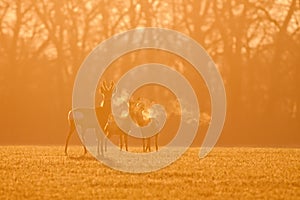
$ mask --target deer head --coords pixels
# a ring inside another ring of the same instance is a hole
[[[104,100],[106,99],[110,99],[112,96],[115,86],[114,81],[111,81],[109,85],[108,85],[106,81],[103,81],[100,89],[100,92],[103,96]]]

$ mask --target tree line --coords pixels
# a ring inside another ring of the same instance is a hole
[[[294,133],[282,140],[291,143],[298,138],[300,115],[300,95],[299,91],[300,81],[299,65],[300,61],[300,2],[296,0],[257,1],[247,0],[242,1],[232,0],[170,0],[166,1],[156,0],[132,0],[118,1],[100,0],[94,1],[84,0],[80,1],[68,0],[1,0],[0,8],[0,107],[4,114],[2,124],[8,136],[24,131],[30,135],[33,130],[32,125],[39,127],[51,125],[48,130],[43,130],[49,135],[64,137],[62,133],[67,127],[65,117],[71,106],[71,97],[73,84],[77,71],[84,59],[97,44],[117,33],[138,27],[159,27],[173,29],[186,34],[194,39],[204,47],[217,65],[223,77],[228,98],[228,115],[225,130],[233,137],[237,137],[239,143],[258,142],[249,135],[248,141],[244,141],[241,135],[243,131],[261,138],[264,132],[265,138],[277,137],[276,142],[281,143],[280,135],[285,131]],[[41,141],[43,137],[33,134],[29,137],[21,136],[26,141]],[[44,116],[45,122],[37,124],[33,121]],[[231,143],[230,138],[224,138],[223,143]],[[52,143],[58,142],[49,136],[48,140]],[[167,54],[163,58],[168,59]]]

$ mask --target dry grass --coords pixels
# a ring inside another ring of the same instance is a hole
[[[215,148],[209,156],[200,161],[197,156],[198,149],[191,149],[179,160],[170,166],[157,172],[145,174],[131,174],[115,171],[103,165],[90,156],[76,158],[65,157],[63,153],[63,147],[15,146],[1,146],[0,151],[0,199],[22,199],[26,198],[35,199],[143,199],[202,199],[206,198],[215,199],[300,199],[300,149],[248,148]],[[70,152],[74,155],[80,155],[82,149],[78,147],[71,147]]]

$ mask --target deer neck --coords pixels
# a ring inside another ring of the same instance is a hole
[[[101,106],[103,110],[109,113],[111,112],[111,98],[104,98],[103,103],[102,101],[102,106]]]

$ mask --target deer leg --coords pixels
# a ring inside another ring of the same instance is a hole
[[[155,135],[155,141],[156,151],[158,151],[158,135],[159,134]]]
[[[84,151],[84,155],[87,153],[87,149],[86,149],[85,145],[83,145]]]
[[[104,144],[105,152],[107,152],[107,140],[108,140],[110,136],[110,132],[109,132],[107,124],[106,124],[104,128]]]
[[[105,152],[107,152],[107,144],[108,134],[104,139]]]
[[[103,155],[105,154],[103,152],[105,151],[106,152],[107,152],[107,140],[109,139],[110,135],[108,131],[107,131],[103,139],[102,140],[102,150],[101,148],[102,154]],[[104,151],[103,148],[103,143],[104,143]]]
[[[74,131],[75,128],[71,126],[70,128],[69,126],[69,130],[68,135],[66,140],[65,149],[65,154],[67,157],[67,150],[69,141],[71,136]]]
[[[120,134],[120,150],[122,150],[123,145],[123,141],[122,134]]]
[[[99,139],[97,139],[97,154],[100,155],[99,149],[99,145],[100,145]]]
[[[82,135],[82,139],[81,143],[83,146],[84,152],[84,156],[87,152],[87,150],[84,143],[85,143],[85,136],[84,138],[85,134],[84,134]],[[83,132],[85,133],[85,131]]]
[[[142,139],[143,143],[143,152],[146,152],[145,142],[145,138]]]
[[[151,151],[151,146],[150,139],[152,138],[148,138],[147,141],[147,147],[149,150],[150,153]]]
[[[98,138],[97,140],[98,144],[97,147],[97,151],[98,157],[100,154],[100,149],[101,151],[101,155],[103,155],[103,140]]]
[[[103,146],[103,138],[100,138],[100,145],[101,151],[101,155],[104,155]]]
[[[126,151],[128,151],[128,139],[127,134],[124,134],[124,140]]]
[[[149,153],[151,151],[150,146],[150,138],[145,138],[146,143],[145,146],[145,151],[146,153],[149,149]]]

